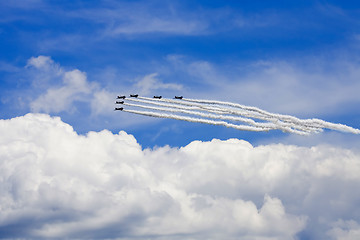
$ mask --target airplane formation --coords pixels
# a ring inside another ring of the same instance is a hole
[[[129,97],[134,98],[138,98],[139,95],[137,94],[130,94]],[[120,95],[115,99],[124,99],[127,97],[124,95]],[[119,108],[120,107],[115,107],[114,111],[120,110],[121,112],[124,108],[123,107]],[[179,100],[183,99],[183,96],[175,96],[174,99],[179,99]],[[161,96],[153,96],[154,99],[160,99],[163,97]],[[124,101],[117,101],[114,103],[119,104],[124,104]]]

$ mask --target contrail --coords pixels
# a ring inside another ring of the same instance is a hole
[[[182,100],[190,102],[207,104],[222,105],[224,105],[232,107],[239,108],[249,111],[251,111],[259,113],[263,115],[273,116],[274,115],[264,110],[260,109],[256,107],[248,106],[243,105],[229,102],[217,101],[207,100],[203,100],[191,99],[183,98]]]
[[[215,107],[210,105],[203,104],[197,103],[191,103],[180,100],[165,99],[165,98],[160,99],[156,99],[144,97],[139,97],[137,98],[143,99],[147,101],[147,103],[151,102],[151,104],[161,105],[158,103],[161,102],[166,102],[174,104],[189,106],[194,107],[198,107],[199,109],[219,113],[237,115],[255,118],[268,121],[277,121],[280,119],[273,116],[269,116],[261,114],[258,112],[252,111],[254,112],[249,112],[248,110],[242,109],[235,109],[223,108],[216,106]],[[128,99],[131,100],[133,99]]]
[[[169,99],[155,99],[143,97],[138,97],[146,100],[140,100],[143,101],[148,101],[147,103],[152,102],[150,103],[158,105],[159,102],[166,102],[180,104],[180,105],[195,106],[203,110],[215,113],[225,114],[229,114],[248,117],[255,118],[267,121],[270,121],[279,126],[280,130],[282,128],[288,128],[290,127],[298,129],[302,131],[311,132],[317,132],[321,131],[321,129],[313,126],[308,126],[305,124],[301,125],[297,124],[283,122],[280,120],[273,117],[265,116],[257,114],[259,113],[249,112],[244,112],[247,110],[240,110],[242,111],[232,109],[224,108],[217,108],[210,106],[204,106],[204,104],[194,103],[190,103],[182,101],[175,100]]]
[[[277,114],[268,112],[264,110],[257,108],[258,107],[247,106],[239,104],[228,102],[219,101],[207,100],[187,99],[183,98],[184,101],[206,104],[221,105],[229,106],[246,110],[257,112],[261,114],[288,122],[292,122],[298,124],[306,124],[310,125],[314,127],[328,128],[329,129],[352,133],[356,134],[360,134],[360,130],[342,124],[326,122],[326,121],[318,119],[300,119],[290,115]]]
[[[184,109],[184,107],[179,107],[179,105],[184,105],[190,107],[186,109],[193,109],[196,107],[195,109],[200,110],[206,111],[214,113],[225,114],[229,114],[248,117],[255,118],[268,121],[273,120],[275,119],[267,117],[254,113],[250,113],[243,110],[242,111],[216,107],[211,106],[207,106],[203,104],[189,103],[179,100],[166,99],[164,98],[160,99],[156,99],[144,97],[137,97],[143,100],[135,99],[128,99],[128,100],[141,102],[162,106],[168,106],[163,104],[160,102],[164,102],[173,104],[177,104],[176,108],[179,108]]]
[[[270,130],[278,129],[287,132],[303,135],[309,134],[303,131],[299,131],[291,128],[277,125],[271,122],[257,122],[253,120],[248,118],[229,116],[222,115],[216,114],[211,114],[195,111],[184,110],[175,108],[172,108],[173,105],[171,105],[161,104],[166,106],[166,108],[154,107],[153,107],[146,105],[136,104],[124,103],[124,105],[141,108],[159,111],[168,112],[183,113],[191,115],[196,115],[205,118],[219,119],[223,120],[238,121],[246,123],[251,125],[255,127],[262,128],[267,131]],[[151,104],[150,102],[147,103]]]
[[[181,105],[191,106],[191,108],[196,107],[200,110],[220,114],[230,114],[240,116],[249,117],[272,122],[278,126],[278,129],[287,131],[288,132],[287,128],[293,128],[297,129],[301,131],[310,132],[320,132],[322,128],[307,124],[295,124],[291,122],[284,122],[281,120],[274,117],[265,116],[258,113],[250,112],[245,111],[247,110],[241,110],[241,111],[234,109],[223,108],[215,107],[203,104],[195,103],[191,103],[177,100],[167,99],[156,99],[144,97],[138,97],[145,100],[136,100],[144,103],[157,105],[169,107],[166,103],[165,105],[164,102]],[[178,108],[184,109],[184,107],[175,106]],[[128,99],[131,100],[133,99]]]
[[[186,121],[226,126],[241,130],[256,131],[267,131],[275,129],[281,130],[285,132],[294,133],[304,135],[311,133],[321,132],[324,128],[357,134],[360,134],[360,130],[341,124],[332,123],[317,119],[300,119],[290,115],[271,113],[256,107],[247,106],[235,103],[219,101],[208,100],[188,99],[176,100],[164,98],[160,99],[156,99],[145,97],[140,97],[136,98],[126,98],[125,100],[139,103],[140,104],[123,103],[130,107],[147,109],[162,112],[144,111],[140,111],[128,109],[122,111],[149,116],[163,118],[168,118]],[[227,121],[240,121],[249,125],[236,125]],[[199,118],[184,116],[179,114],[184,114],[198,116]],[[208,119],[218,119],[226,121],[214,121]],[[258,119],[263,122],[258,122],[253,119]],[[166,112],[174,113],[176,114],[169,114]]]
[[[223,121],[216,121],[199,118],[188,117],[184,116],[169,114],[160,113],[147,111],[139,111],[135,110],[123,109],[124,112],[127,112],[141,115],[154,117],[163,118],[173,119],[191,122],[198,123],[204,123],[212,125],[216,125],[223,126],[236,129],[238,130],[253,131],[259,132],[263,131],[267,131],[271,129],[267,129],[250,126],[244,125],[239,125],[233,124]]]

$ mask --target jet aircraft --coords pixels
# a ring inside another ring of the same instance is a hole
[[[127,97],[125,96],[117,96],[117,99],[125,99]]]
[[[160,99],[163,97],[161,96],[155,96],[152,98]]]
[[[118,110],[122,111],[123,110],[122,106],[121,108],[115,108],[114,111]]]
[[[116,101],[116,104],[124,104],[124,101]]]
[[[134,97],[137,98],[138,96],[138,94],[130,94],[130,97]]]
[[[182,99],[184,97],[182,96],[176,96],[173,98],[178,99]]]

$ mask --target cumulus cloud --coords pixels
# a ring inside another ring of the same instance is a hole
[[[82,72],[77,69],[66,71],[60,65],[56,63],[48,56],[43,56],[41,55],[37,57],[31,57],[28,61],[26,67],[36,69],[32,73],[33,83],[34,87],[43,90],[38,97],[30,102],[30,107],[33,112],[58,113],[64,111],[69,111],[74,110],[73,102],[78,101],[85,101],[92,93],[97,91],[97,85],[87,81],[86,73]]]
[[[50,87],[45,93],[41,95],[30,104],[32,111],[37,112],[44,112],[48,113],[53,112],[57,113],[62,111],[71,110],[72,104],[73,102],[78,100],[85,99],[90,94],[91,94],[95,86],[89,83],[86,78],[86,74],[76,69],[71,71],[65,72],[62,77],[63,82],[61,86],[57,87]]]
[[[21,117],[0,121],[0,234],[6,238],[100,238],[181,239],[185,237],[191,239],[295,239],[304,234],[323,239],[329,236],[340,239],[349,239],[342,236],[356,236],[360,219],[357,200],[360,196],[355,190],[360,181],[360,153],[330,146],[304,147],[277,144],[255,147],[243,140],[231,139],[224,141],[214,139],[209,142],[195,141],[184,147],[174,148],[166,146],[153,149],[143,149],[133,136],[121,131],[116,135],[106,130],[79,135],[59,118],[41,114],[28,114]]]
[[[32,84],[37,92],[41,92],[30,103],[31,112],[58,113],[65,111],[72,112],[76,110],[75,106],[77,102],[90,103],[91,111],[92,115],[107,114],[111,114],[114,106],[114,100],[117,93],[102,86],[100,82],[92,82],[88,81],[86,73],[77,69],[67,70],[56,63],[48,56],[41,56],[29,58],[26,67],[32,69]],[[121,86],[121,90],[128,93],[131,88],[134,92],[146,95],[152,92],[161,90],[174,91],[183,90],[183,85],[174,83],[165,83],[159,79],[157,73],[151,73],[133,82],[132,86]]]
[[[41,56],[41,55],[37,57],[31,57],[27,62],[27,67],[33,66],[34,67],[38,69],[47,69],[51,68],[55,64],[51,57],[47,56]]]

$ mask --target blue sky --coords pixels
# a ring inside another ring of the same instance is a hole
[[[120,239],[181,239],[185,236],[194,239],[341,239],[360,239],[359,192],[354,190],[360,185],[360,170],[359,135],[329,130],[308,136],[300,136],[275,130],[267,132],[248,132],[224,127],[141,116],[113,110],[116,96],[137,93],[143,96],[161,95],[170,98],[176,95],[192,98],[228,101],[261,108],[270,112],[293,115],[299,118],[316,118],[360,129],[360,1],[79,1],[14,0],[0,2],[0,238],[49,239],[79,238]]]
[[[188,97],[225,100],[261,107],[267,110],[295,115],[299,117],[315,117],[359,127],[359,114],[355,109],[360,100],[356,95],[359,42],[359,20],[357,2],[325,1],[279,1],[275,2],[233,1],[225,3],[221,1],[104,1],[98,2],[84,1],[14,1],[1,3],[2,18],[0,32],[1,36],[1,115],[6,119],[33,111],[29,104],[51,87],[61,85],[61,79],[54,79],[47,73],[26,65],[31,57],[49,56],[54,64],[66,71],[77,69],[85,74],[89,83],[98,84],[97,88],[118,94],[127,94],[139,91],[136,87],[136,82],[153,73],[159,82],[182,85],[181,90],[161,89],[151,89],[145,93],[149,96],[157,94],[172,97],[174,93]],[[252,134],[216,127],[201,126],[197,124],[181,123],[170,120],[156,120],[116,113],[93,114],[86,98],[72,101],[67,107],[77,111],[67,109],[46,111],[42,108],[38,111],[61,117],[80,133],[108,129],[114,132],[125,130],[135,134],[144,146],[165,145],[184,145],[196,139],[204,139],[238,137],[251,140],[255,143],[262,142],[262,138],[285,137],[282,133]],[[48,80],[35,84],[40,75]],[[128,122],[126,118],[136,119]]]

